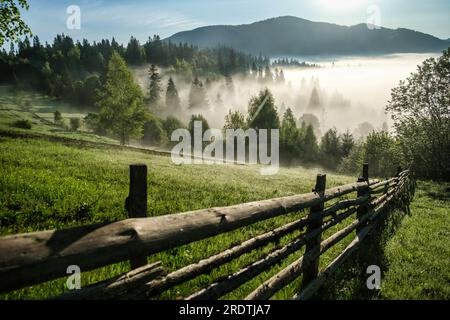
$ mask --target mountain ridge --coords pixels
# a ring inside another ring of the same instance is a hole
[[[271,56],[288,55],[341,55],[364,54],[412,53],[435,52],[441,51],[448,47],[448,40],[443,40],[428,34],[405,28],[392,29],[381,27],[371,30],[363,23],[350,26],[346,26],[325,22],[316,22],[293,16],[282,16],[254,22],[249,24],[233,25],[216,25],[201,27],[191,30],[179,32],[165,39],[165,41],[188,43],[200,47],[213,47],[220,45],[232,47],[238,50],[252,54],[262,54]]]

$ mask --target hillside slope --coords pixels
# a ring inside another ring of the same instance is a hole
[[[178,33],[166,39],[172,42],[186,42],[201,47],[213,47],[219,45],[225,45],[248,53],[274,56],[279,55],[340,55],[433,52],[440,51],[448,47],[448,42],[423,33],[407,29],[392,29],[384,28],[369,30],[366,24],[360,24],[348,27],[329,23],[315,22],[291,16],[285,16],[266,20],[244,25],[232,26],[208,26]]]

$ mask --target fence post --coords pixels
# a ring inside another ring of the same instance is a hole
[[[358,182],[369,182],[369,164],[364,162],[363,167],[363,172],[362,177],[358,177]],[[357,212],[357,217],[358,219],[365,215],[368,211],[368,206],[365,204],[363,204],[358,207]],[[367,188],[365,188],[358,190],[357,194],[358,198],[366,196],[370,194],[370,189],[368,185],[367,184]],[[357,229],[356,231],[359,232],[363,227],[364,229],[364,225],[360,225]]]
[[[400,174],[401,172],[402,174],[403,170],[401,166],[398,166],[397,169],[397,176],[401,175]]]
[[[129,195],[126,200],[125,207],[128,213],[129,218],[143,218],[147,217],[147,166],[140,164],[130,165],[130,184]],[[138,268],[147,264],[147,259],[146,255],[141,257],[137,257],[130,260],[132,270]]]
[[[307,233],[317,228],[321,227],[323,222],[323,218],[322,214],[324,207],[324,202],[315,206],[311,207],[308,217],[310,220],[307,227]],[[317,277],[319,270],[319,265],[320,257],[317,257],[314,261],[307,266],[306,267],[303,273],[302,289],[306,287],[309,283]],[[326,189],[326,175],[318,174],[316,180],[316,184],[313,192],[317,193],[321,197],[323,196]],[[319,233],[317,236],[307,242],[305,252],[311,251],[321,243],[322,237],[322,233]],[[318,252],[319,248],[314,251]]]

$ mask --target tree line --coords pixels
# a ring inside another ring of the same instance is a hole
[[[200,49],[191,45],[183,44],[176,44],[161,40],[159,36],[155,35],[142,44],[136,38],[132,37],[126,46],[119,44],[114,38],[91,43],[85,39],[81,41],[74,41],[71,37],[62,34],[55,37],[52,44],[47,43],[43,44],[37,36],[17,40],[17,44],[11,42],[9,51],[3,48],[0,52],[0,83],[11,84],[27,89],[34,89],[56,98],[90,108],[95,106],[96,91],[100,88],[101,83],[106,71],[106,67],[114,52],[121,56],[129,66],[141,66],[145,64],[152,64],[167,68],[177,75],[183,75],[188,79],[197,76],[206,76],[210,78],[248,72],[252,65],[264,65],[270,63],[268,58],[254,57],[223,46],[209,49]]]
[[[267,87],[249,101],[247,114],[237,111],[231,111],[226,115],[223,129],[280,129],[280,158],[283,165],[321,166],[329,170],[352,174],[358,171],[364,162],[371,162],[371,173],[375,176],[390,176],[395,174],[395,168],[407,165],[407,159],[403,154],[401,141],[384,130],[380,132],[371,132],[365,140],[357,141],[350,132],[338,133],[336,129],[330,129],[321,136],[318,129],[320,122],[314,114],[304,114],[297,119],[291,108],[287,108],[282,115],[271,92]],[[151,113],[145,102],[145,96],[141,88],[136,82],[125,60],[119,53],[113,52],[107,66],[99,88],[96,92],[95,103],[99,111],[87,115],[84,120],[84,126],[98,134],[118,137],[121,144],[129,144],[131,139],[139,141],[145,145],[170,147],[171,143],[170,138],[173,131],[185,127],[193,133],[194,121],[202,121],[204,132],[211,127],[201,114],[193,114],[187,125],[172,115],[163,119]],[[152,65],[149,70],[150,85],[148,89],[150,98],[155,104],[163,100],[161,78],[157,67]],[[167,108],[180,108],[180,101],[174,79],[169,78],[166,89],[165,100]],[[202,85],[197,77],[193,83],[193,87]],[[78,123],[71,123],[71,127],[79,127]],[[198,101],[198,97],[191,101]]]
[[[94,131],[101,134],[112,134],[120,138],[121,144],[127,144],[132,136],[152,144],[165,144],[171,131],[184,125],[172,116],[163,120],[151,114],[144,104],[144,96],[127,65],[153,64],[149,72],[150,79],[149,96],[151,104],[160,99],[161,81],[155,65],[167,66],[177,73],[195,77],[191,87],[190,107],[203,103],[202,83],[197,76],[204,74],[219,74],[226,77],[229,86],[232,73],[240,72],[249,73],[261,81],[284,81],[284,74],[276,69],[275,78],[269,67],[269,58],[255,58],[225,47],[200,50],[192,46],[161,41],[158,36],[151,37],[143,46],[133,36],[126,47],[117,43],[114,39],[91,43],[86,40],[74,42],[69,36],[58,35],[52,44],[42,44],[37,36],[30,40],[31,30],[21,19],[19,7],[28,9],[27,0],[19,0],[17,4],[13,1],[5,1],[0,12],[0,46],[11,40],[10,51],[0,50],[0,82],[40,90],[50,95],[86,105],[95,105],[99,111],[88,115],[84,120],[85,124]],[[391,175],[389,171],[398,164],[409,165],[418,177],[450,181],[450,47],[438,58],[427,59],[410,77],[393,89],[386,111],[391,114],[396,131],[394,136],[385,131],[371,133],[365,141],[356,142],[350,133],[338,134],[335,129],[330,129],[318,140],[314,127],[314,117],[305,115],[297,122],[290,108],[286,109],[280,119],[273,97],[267,88],[250,100],[247,118],[239,112],[230,112],[225,119],[225,128],[267,128],[280,129],[280,146],[283,160],[288,163],[298,161],[305,163],[318,163],[327,168],[354,173],[362,162],[370,162],[373,176]],[[175,106],[179,105],[179,99],[173,79],[169,79],[166,94],[166,103]],[[207,121],[200,115],[192,116],[188,128],[196,120],[201,120],[208,129]],[[296,65],[296,61],[278,60],[274,66]],[[80,121],[73,119],[70,126],[76,131],[80,126]],[[55,112],[55,121],[60,121],[61,115]],[[260,111],[261,102],[266,106]],[[25,34],[24,40],[17,39]],[[14,40],[19,44],[15,49]],[[28,123],[19,124],[28,127]]]

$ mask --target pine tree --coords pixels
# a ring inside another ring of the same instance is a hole
[[[264,81],[267,83],[269,83],[273,82],[273,75],[269,66],[267,65],[265,69],[264,77]]]
[[[341,150],[342,150],[339,137],[336,129],[329,129],[321,139],[320,148],[320,155],[322,164],[327,168],[336,169],[341,159]]]
[[[342,155],[344,158],[348,157],[352,150],[355,146],[355,142],[352,134],[351,134],[349,130],[347,130],[341,137],[341,151]]]
[[[322,133],[320,129],[320,122],[318,118],[313,114],[307,113],[302,115],[299,119],[298,123],[300,127],[303,125],[306,131],[307,126],[310,125],[313,127],[315,136],[317,137],[321,137]]]
[[[232,77],[228,75],[225,78],[226,83],[226,87],[228,92],[230,95],[234,95],[235,91],[235,89]]]
[[[220,92],[219,93],[218,92],[214,103],[216,110],[219,110],[223,108],[224,107],[224,103]]]
[[[282,84],[284,84],[286,80],[285,81],[284,71],[281,69],[278,75],[277,81]]]
[[[262,83],[264,82],[263,72],[263,68],[260,66],[258,69],[258,75],[257,77],[259,82]]]
[[[308,109],[312,111],[316,111],[322,107],[320,97],[318,91],[316,87],[314,87],[312,92],[311,95],[310,100],[308,105]]]
[[[178,91],[172,78],[173,77],[170,77],[168,82],[166,94],[166,105],[169,110],[174,111],[179,111],[181,108],[181,104],[179,96]]]
[[[206,92],[201,81],[196,76],[191,86],[191,90],[189,96],[189,108],[191,109],[206,108],[208,105],[207,97],[206,96]]]
[[[252,68],[251,69],[253,77],[256,78],[258,77],[258,69],[256,64],[253,60],[252,64]]]
[[[145,52],[140,45],[139,40],[133,37],[131,37],[129,43],[128,43],[125,55],[127,63],[131,64],[132,65],[140,65],[145,62]]]
[[[151,105],[156,105],[160,102],[162,88],[161,87],[161,77],[159,74],[157,67],[153,64],[150,66],[149,73],[149,77],[150,81],[149,88],[149,101]]]
[[[245,117],[240,111],[233,111],[229,110],[228,114],[226,115],[225,120],[224,130],[229,129],[235,129],[233,130],[240,129],[244,129],[246,128]]]
[[[261,91],[257,96],[252,98],[249,103],[248,112],[248,116],[247,123],[250,128],[261,129],[277,129],[280,127],[280,123],[279,118],[275,104],[275,100],[270,90],[266,88],[266,89]]]
[[[305,162],[310,163],[311,163],[317,160],[318,150],[317,139],[314,133],[314,129],[311,125],[307,125],[305,133],[303,139],[303,147],[302,158]]]
[[[286,112],[284,113],[280,131],[280,151],[284,162],[288,163],[292,161],[296,155],[297,151],[297,145],[296,147],[299,131],[297,127],[294,115],[291,109],[287,108]]]

